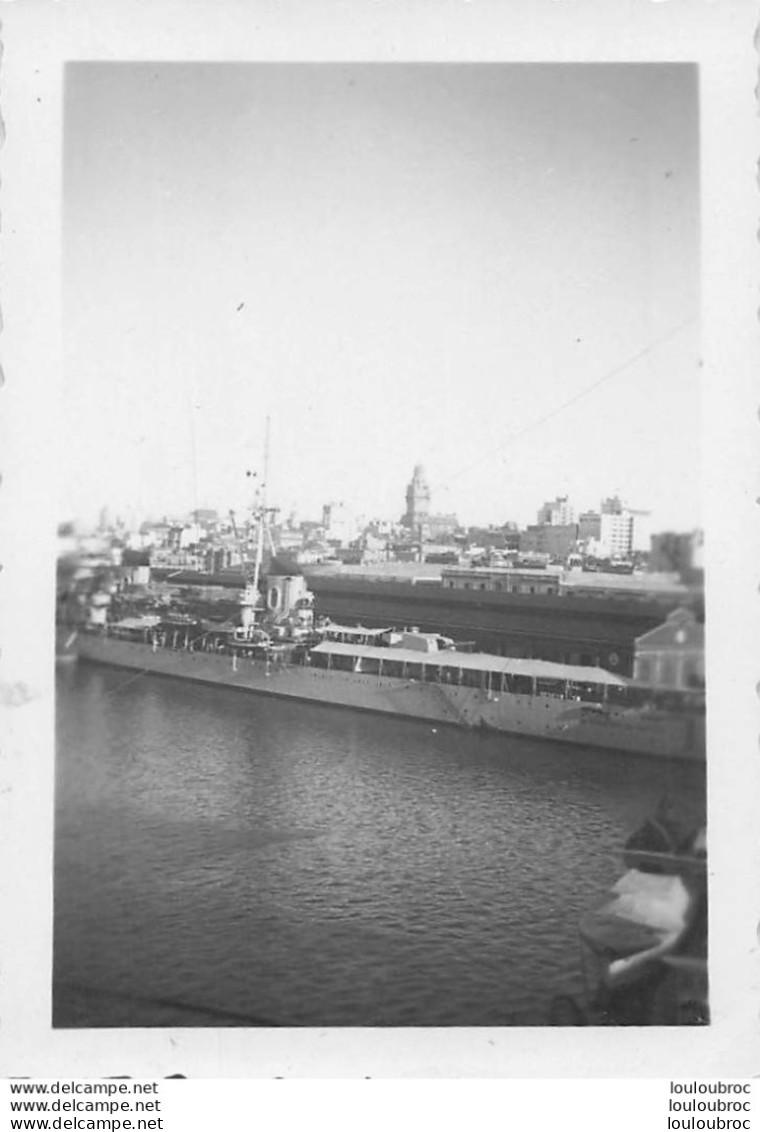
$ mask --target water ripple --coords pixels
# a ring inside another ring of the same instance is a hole
[[[146,677],[109,696],[122,674],[85,667],[62,672],[59,687],[55,905],[55,1020],[57,1026],[160,1025],[419,1026],[541,1024],[551,995],[578,985],[577,920],[619,874],[621,840],[667,790],[698,795],[704,786],[696,769],[494,735],[474,734],[345,711],[310,707]]]

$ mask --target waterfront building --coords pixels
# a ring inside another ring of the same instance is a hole
[[[693,612],[685,608],[677,608],[669,614],[664,623],[636,639],[634,649],[634,679],[661,689],[678,690],[703,688],[705,681],[704,652],[704,626],[698,622]]]
[[[560,558],[564,560],[575,550],[577,542],[577,527],[575,523],[561,525],[545,524],[530,526],[520,534],[519,548],[521,553],[547,555],[551,558]]]
[[[457,567],[444,566],[441,572],[443,589],[497,592],[513,594],[558,594],[560,589],[560,578],[557,573],[546,570],[517,570],[506,567]]]
[[[648,574],[638,577],[564,573],[548,569],[473,568],[397,562],[381,567],[309,571],[308,578],[319,613],[343,624],[358,623],[372,627],[415,626],[424,632],[437,632],[487,653],[548,660],[569,664],[596,665],[624,675],[633,673],[634,640],[662,623],[668,612],[687,601],[693,602],[697,616],[701,616],[701,595],[675,583],[652,585]]]
[[[605,599],[627,597],[670,600],[673,608],[691,599],[701,597],[701,590],[684,585],[675,573],[632,572],[593,572],[568,570],[562,574],[560,592],[567,595]]]

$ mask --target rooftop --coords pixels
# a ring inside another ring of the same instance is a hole
[[[430,652],[403,648],[354,645],[339,642],[325,641],[314,647],[311,653],[347,656],[441,667],[475,671],[483,671],[587,684],[626,686],[632,682],[626,678],[615,675],[597,667],[561,664],[547,661],[499,656],[480,653],[473,654],[449,650]]]

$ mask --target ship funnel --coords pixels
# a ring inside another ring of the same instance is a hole
[[[298,602],[309,595],[303,576],[269,576],[267,590],[267,609],[269,614],[277,619],[289,617],[294,611]]]

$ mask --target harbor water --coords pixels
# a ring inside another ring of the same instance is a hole
[[[622,873],[621,844],[666,794],[700,804],[705,772],[700,766],[424,724],[80,664],[60,667],[58,684],[53,1021],[57,1027],[156,1026],[484,1026],[546,1024],[549,1000],[556,994],[580,992],[577,921]]]

